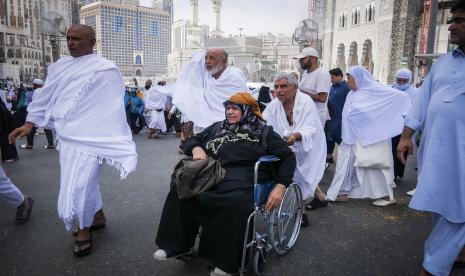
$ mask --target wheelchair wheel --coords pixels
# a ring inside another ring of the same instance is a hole
[[[302,196],[299,187],[295,184],[291,184],[287,189],[279,208],[275,208],[270,216],[269,231],[270,240],[277,253],[283,255],[293,246],[299,234],[300,230],[302,215]]]
[[[261,275],[263,272],[265,259],[264,258],[265,251],[261,249],[255,249],[254,251],[253,264],[254,274],[257,275]]]

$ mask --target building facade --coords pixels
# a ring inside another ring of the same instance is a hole
[[[43,65],[43,59],[47,64],[57,61],[60,56],[68,53],[64,37],[64,33],[69,21],[67,12],[68,6],[68,0],[0,0],[0,65],[2,68],[0,78],[11,78],[18,82],[30,82],[35,78],[43,78],[45,73]],[[44,44],[42,48],[42,35],[44,39]],[[40,2],[42,2],[42,7],[38,7]]]
[[[419,26],[421,21],[420,14],[423,1],[413,0],[355,0],[351,1],[339,0],[327,0],[324,6],[324,27],[321,32],[322,50],[321,61],[324,67],[331,68],[338,67],[345,71],[351,66],[362,65],[372,72],[375,78],[384,83],[390,83],[394,81],[395,71],[402,67],[414,70],[414,59]]]
[[[170,52],[171,42],[171,16],[169,12],[159,9],[138,6],[130,3],[120,3],[113,1],[100,1],[82,7],[80,11],[80,19],[81,23],[91,26],[95,29],[97,37],[95,52],[114,62],[119,66],[122,75],[124,79],[131,79],[135,77],[158,79],[165,77],[167,70],[167,57]]]

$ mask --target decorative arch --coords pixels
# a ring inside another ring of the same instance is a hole
[[[349,51],[349,55],[348,64],[349,67],[359,65],[358,58],[358,46],[357,42],[353,41],[350,45]]]
[[[374,63],[373,64],[372,49],[372,41],[369,39],[368,39],[364,41],[362,53],[361,65],[366,68],[366,69],[372,73],[373,73]]]
[[[337,54],[336,67],[340,68],[343,73],[345,73],[347,68],[346,66],[345,57],[345,46],[342,42],[338,47]]]

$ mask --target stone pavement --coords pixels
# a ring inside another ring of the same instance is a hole
[[[170,174],[179,157],[176,152],[178,141],[172,134],[161,139],[151,141],[141,134],[135,137],[139,159],[138,170],[123,181],[119,181],[119,175],[115,169],[107,166],[102,170],[101,187],[105,211],[108,220],[107,227],[94,233],[94,249],[91,255],[83,258],[75,258],[72,253],[73,236],[66,231],[56,212],[59,175],[57,151],[42,149],[46,138],[36,137],[34,150],[20,150],[20,161],[4,165],[13,180],[23,192],[32,196],[35,202],[31,221],[24,225],[13,226],[15,211],[0,201],[0,275],[207,275],[206,264],[203,260],[195,260],[189,263],[173,260],[158,262],[151,257],[155,249],[154,239],[164,201],[169,188]],[[309,213],[310,227],[303,229],[295,247],[286,256],[278,256],[273,252],[265,267],[265,275],[416,275],[422,260],[423,244],[431,227],[429,214],[412,211],[407,206],[409,198],[403,194],[415,186],[416,171],[410,161],[405,178],[398,181],[398,187],[395,191],[398,204],[384,208],[372,206],[370,200],[354,200],[346,203],[332,204],[328,207]],[[334,164],[326,172],[322,187],[326,191],[334,172]],[[19,140],[18,146],[24,142]]]

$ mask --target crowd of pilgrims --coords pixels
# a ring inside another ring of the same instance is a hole
[[[349,158],[354,158],[349,146],[349,152],[341,137],[344,107],[351,88],[338,67],[329,71],[330,80],[327,104],[329,119],[324,118],[324,130],[326,142],[326,157],[325,168],[334,163],[333,154],[335,144],[339,144],[338,161],[334,178],[325,198],[316,197],[304,207],[308,211],[327,206],[328,201],[346,201],[350,198],[363,198],[368,197],[376,199],[387,195],[382,191],[374,191],[374,193],[354,192],[360,184],[350,183],[354,178],[349,176],[353,168],[341,168],[346,166]],[[124,101],[127,120],[133,134],[139,134],[145,127],[148,138],[158,138],[165,134],[176,132],[177,136],[181,137],[183,125],[180,121],[180,111],[173,106],[171,96],[162,93],[155,88],[166,85],[164,81],[158,82],[156,86],[152,86],[151,80],[146,81],[145,86],[141,87],[134,78],[134,85],[126,82]],[[191,204],[174,199],[176,195],[169,193],[162,218],[170,222],[160,224],[157,237],[157,243],[161,248],[167,244],[177,252],[181,252],[192,245],[174,241],[172,235],[180,235],[184,242],[189,239],[181,236],[195,236],[198,229],[185,230],[185,223],[168,217],[171,208],[180,208],[179,204],[183,205]],[[231,183],[244,183],[250,180],[252,171],[243,172],[243,165],[236,166],[238,159],[244,161],[244,155],[253,160],[266,153],[258,146],[239,148],[236,142],[229,149],[216,152],[209,147],[208,156],[221,156],[222,166],[227,167],[229,172],[222,183],[228,183],[228,179],[232,178]],[[44,84],[39,80],[35,80],[32,86],[20,86],[16,88],[4,83],[1,92],[3,113],[13,112],[14,125],[19,126],[23,124],[27,113],[27,104],[31,101],[33,89]],[[240,230],[238,235],[228,238],[210,234],[218,239],[204,238],[203,251],[211,259],[218,259],[217,263],[225,262],[222,267],[230,271],[237,269],[237,263],[241,255],[241,248],[237,247],[241,238]],[[249,92],[256,103],[244,102],[234,103],[237,108],[256,105],[258,110],[256,114],[264,114],[259,121],[250,109],[246,119],[252,128],[263,125],[263,117],[271,123],[274,110],[267,110],[268,106],[275,108],[271,102],[278,97],[275,90],[264,85],[258,89],[250,88]],[[269,153],[277,155],[285,161],[280,173],[281,182],[287,186],[292,182],[292,172],[296,164],[288,158],[292,154],[279,136],[269,138]],[[394,89],[405,91],[412,100],[417,90],[412,85],[412,73],[406,69],[400,69],[396,75],[396,83],[391,86],[386,86],[375,81],[371,75],[362,76],[362,78],[371,80],[372,87],[379,91]],[[180,145],[183,153],[193,155],[193,149],[198,145],[206,145],[215,139],[223,140],[230,130],[212,131],[213,125],[190,139],[184,138]],[[209,207],[218,214],[225,214],[217,211],[225,206],[225,201],[232,193],[239,193],[243,187],[227,187],[228,196],[223,198],[225,184],[202,194],[203,208],[208,211]],[[404,165],[396,158],[396,150],[400,135],[391,138],[389,145],[392,149],[394,164],[394,174],[388,178],[393,179],[404,176]],[[15,146],[7,143],[8,133],[2,133],[2,157],[14,160],[18,158]],[[242,208],[243,200],[230,204],[228,208],[234,208],[236,212],[243,210],[235,224],[239,230],[250,209],[248,205]],[[388,185],[388,199],[378,199],[373,205],[386,206],[395,203],[392,190],[394,183]],[[216,243],[222,243],[222,247],[229,247],[228,252],[225,256],[219,255],[217,250],[209,248]],[[225,223],[220,215],[213,218],[212,231]],[[173,232],[173,224],[183,228],[185,233]],[[308,219],[304,213],[302,227],[308,226]],[[209,227],[203,227],[203,236],[208,236]],[[20,148],[32,148],[32,144],[28,142]],[[194,212],[188,215],[193,218],[200,215]],[[279,131],[279,127],[274,126],[276,131],[283,136],[287,136]],[[53,142],[49,142],[48,147],[53,149]],[[234,231],[226,231],[227,235],[231,235]],[[244,179],[237,181],[238,174]],[[232,252],[237,252],[237,256],[231,256]],[[315,120],[319,123],[321,119],[316,117]],[[230,173],[239,170],[240,174]],[[232,241],[229,245],[224,240]],[[361,72],[365,74],[369,74],[366,70]],[[354,76],[360,73],[352,72]],[[338,178],[345,180],[338,182]],[[187,208],[192,211],[196,208]],[[349,74],[348,78],[354,77]]]

